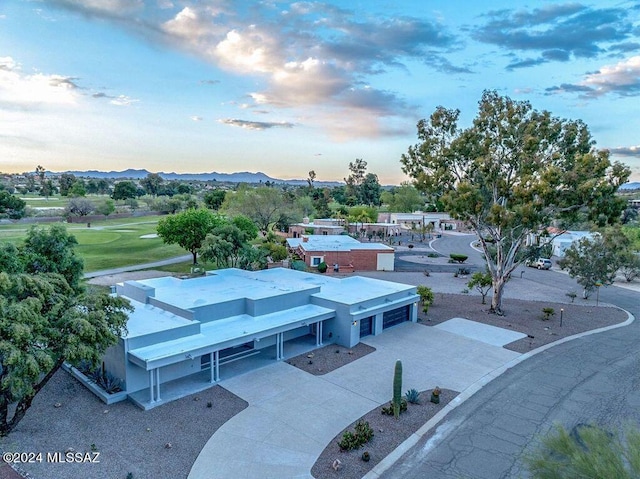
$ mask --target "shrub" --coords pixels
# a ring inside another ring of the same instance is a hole
[[[327,270],[327,265],[324,261],[317,265],[318,272],[323,273],[325,273]]]
[[[577,293],[574,291],[570,291],[566,293],[566,297],[567,295],[571,300],[571,302],[572,304],[577,296]]]
[[[408,244],[408,248],[411,249],[415,248],[414,247],[414,245],[412,244]]]
[[[428,311],[429,307],[433,304],[435,296],[431,288],[423,285],[417,286],[417,293],[419,296],[423,306],[423,312],[426,314]]]
[[[440,257],[439,253],[431,252],[426,255],[430,258],[435,258]]]
[[[554,308],[548,307],[546,307],[542,309],[543,315],[543,319],[545,320],[549,320],[554,314],[555,316],[555,312]]]
[[[463,263],[468,259],[468,256],[467,255],[452,253],[449,256],[454,262]]]
[[[591,477],[625,479],[640,477],[640,431],[634,426],[629,426],[622,432],[613,433],[593,425],[579,424],[570,431],[557,424],[555,431],[541,439],[542,444],[532,453],[524,456],[524,461],[533,478],[564,478]]]
[[[374,432],[368,422],[358,421],[354,427],[354,432],[349,431],[345,431],[341,440],[339,441],[338,445],[341,450],[346,451],[357,449],[371,440],[374,436]]]
[[[389,402],[387,406],[383,406],[381,409],[381,414],[390,416],[394,415],[394,412],[393,401]],[[407,411],[408,405],[406,398],[402,398],[400,404],[400,414]]]
[[[408,403],[415,404],[419,404],[420,402],[420,392],[415,389],[409,389],[405,394],[405,399],[406,399]]]
[[[460,275],[465,276],[470,274],[470,269],[468,268],[459,268],[457,272],[459,276]]]
[[[293,260],[291,264],[291,268],[298,271],[306,271],[306,265],[304,261],[298,260]]]

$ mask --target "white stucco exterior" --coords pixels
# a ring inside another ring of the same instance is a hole
[[[167,384],[185,377],[202,378],[193,383],[193,388],[183,386],[182,396],[209,386],[224,377],[226,363],[259,353],[263,348],[276,348],[276,361],[286,358],[286,342],[298,338],[307,338],[311,347],[331,343],[352,347],[360,341],[361,334],[380,334],[385,327],[407,320],[416,321],[418,297],[414,286],[356,276],[337,278],[280,268],[253,272],[235,269],[218,270],[197,278],[181,279],[170,277],[125,282],[116,286],[116,293],[129,299],[134,308],[127,324],[128,333],[104,355],[104,369],[122,380],[127,394],[137,404],[146,409],[176,398],[175,394],[168,398],[163,394]]]

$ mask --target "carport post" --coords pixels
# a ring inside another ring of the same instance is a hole
[[[215,382],[219,381],[220,376],[219,371],[219,351],[215,351],[215,374],[214,378]]]
[[[154,403],[155,402],[154,395],[154,388],[155,390],[154,381],[154,370],[149,370],[149,379],[150,403]]]
[[[161,400],[160,395],[160,368],[156,368],[156,381],[157,395],[156,400],[159,401]]]

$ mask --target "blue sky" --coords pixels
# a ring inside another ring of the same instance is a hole
[[[492,89],[564,118],[581,119],[588,124],[599,148],[609,148],[614,158],[630,165],[633,180],[640,181],[640,1],[557,2],[553,1],[416,1],[254,2],[230,0],[4,0],[0,5],[0,172],[33,171],[39,163],[48,170],[145,168],[151,171],[202,172],[262,171],[277,178],[304,178],[312,168],[320,180],[340,180],[348,175],[348,163],[362,157],[385,185],[404,181],[398,159],[417,140],[415,124],[440,105],[461,110],[461,127],[470,126],[483,90]]]

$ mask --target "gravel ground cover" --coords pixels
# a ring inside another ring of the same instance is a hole
[[[43,452],[43,462],[22,465],[19,469],[26,477],[37,479],[127,479],[127,474],[132,473],[133,479],[175,479],[186,478],[196,458],[207,441],[220,426],[248,406],[246,402],[218,385],[199,393],[144,411],[127,401],[107,406],[65,371],[59,370],[36,397],[31,408],[15,430],[8,437],[0,438],[0,447],[3,451],[18,452]],[[99,463],[52,463],[46,461],[47,452],[63,454],[71,448],[76,452],[99,452]]]
[[[433,326],[455,317],[463,318],[523,333],[532,336],[506,345],[505,348],[518,352],[524,353],[541,346],[575,334],[623,322],[628,318],[627,313],[615,307],[523,300],[509,298],[503,299],[504,317],[489,313],[489,304],[482,305],[480,296],[436,293],[434,302],[426,314],[419,312],[420,324]],[[543,320],[542,308],[554,308],[555,314],[548,320]],[[562,326],[560,326],[560,309],[564,310],[562,316]]]
[[[328,373],[375,351],[373,347],[360,342],[352,348],[348,348],[337,345],[329,345],[319,349],[292,358],[286,361],[287,363],[313,375],[320,376]]]
[[[345,431],[353,431],[355,422],[335,437],[325,449],[312,468],[312,475],[317,479],[353,479],[360,478],[368,472],[407,438],[416,431],[459,393],[442,388],[440,396],[440,404],[430,403],[431,390],[421,392],[420,399],[420,404],[408,404],[407,411],[401,414],[399,419],[381,413],[381,406],[374,409],[360,419],[368,422],[374,432],[374,437],[366,444],[358,449],[350,451],[341,451],[337,444]],[[370,459],[367,463],[361,458],[364,451],[370,452]],[[336,471],[332,465],[337,458],[341,463],[341,468]]]

